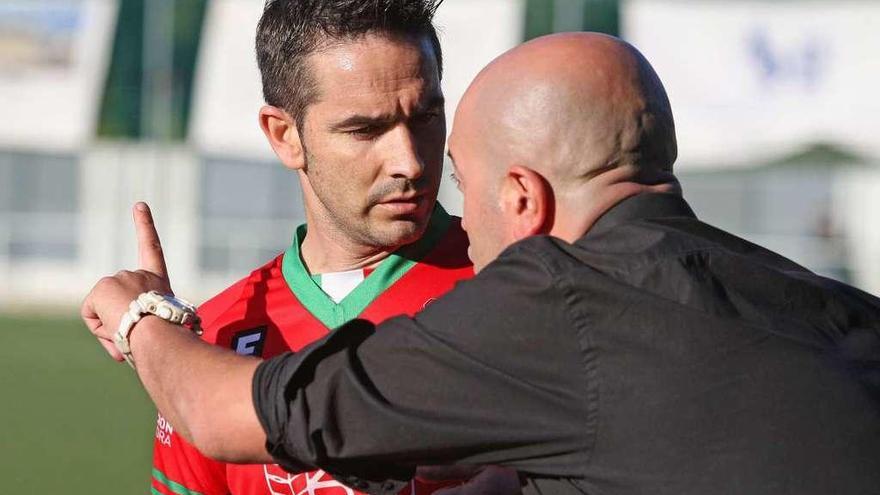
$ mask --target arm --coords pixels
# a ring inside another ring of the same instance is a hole
[[[368,322],[352,322],[313,347],[264,362],[257,370],[254,381],[255,404],[267,435],[270,451],[279,463],[293,470],[301,463],[318,465],[335,472],[400,472],[413,466],[445,464],[500,465],[549,476],[572,476],[590,450],[595,419],[594,382],[578,330],[573,327],[565,300],[569,296],[557,285],[557,277],[532,248],[537,245],[547,247],[552,241],[538,239],[510,250],[472,280],[461,284],[413,318],[394,318],[374,329]]]
[[[227,350],[206,344],[181,328],[155,317],[149,317],[137,325],[145,325],[133,332],[131,340],[133,354],[138,367],[138,375],[153,401],[186,440],[207,456],[225,462],[272,463],[264,447],[265,436],[259,424],[250,398],[251,382],[254,370],[259,363],[258,359],[239,356]],[[233,451],[227,446],[237,446]]]
[[[256,417],[251,399],[251,377],[260,360],[240,356],[202,341],[181,327],[152,316],[147,316],[137,323],[130,337],[130,341],[138,375],[152,400],[180,435],[209,457],[230,462],[271,462],[263,444],[265,436]],[[171,292],[161,246],[149,209],[140,202],[134,209],[134,219],[137,232],[140,270],[133,272],[119,272],[114,276],[101,279],[84,301],[81,314],[86,324],[114,359],[121,362],[122,356],[111,342],[122,315],[136,295],[149,290]]]
[[[291,472],[316,466],[335,472],[376,479],[402,479],[417,466],[450,463],[484,465],[498,464],[548,476],[574,475],[573,466],[583,466],[591,441],[589,424],[595,414],[585,399],[590,393],[583,352],[570,324],[569,315],[547,266],[521,249],[513,249],[474,279],[461,285],[414,318],[395,318],[381,325],[377,333],[368,322],[354,321],[296,354],[287,354],[262,363],[204,343],[176,326],[151,316],[138,323],[131,342],[140,377],[153,400],[184,436],[209,456],[237,462],[270,462],[266,439],[274,459]],[[83,318],[99,339],[109,339],[128,303],[142,291],[152,289],[147,275],[125,272],[99,283],[84,303]],[[148,212],[135,212],[143,269],[164,274],[158,240]]]

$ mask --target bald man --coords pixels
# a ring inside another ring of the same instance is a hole
[[[672,168],[676,153],[673,119],[664,89],[648,62],[632,47],[615,38],[583,33],[544,37],[518,47],[490,64],[469,88],[456,114],[449,148],[465,200],[464,223],[471,239],[471,256],[480,272],[412,318],[399,317],[378,326],[357,320],[302,351],[261,362],[208,346],[174,325],[154,316],[143,317],[128,341],[145,388],[185,437],[211,456],[236,462],[276,462],[293,471],[322,467],[350,485],[371,493],[394,493],[419,464],[502,465],[520,470],[526,493],[674,494],[868,494],[880,487],[880,300],[848,286],[818,276],[782,257],[699,221],[682,198]],[[84,302],[83,316],[95,335],[106,343],[130,301],[145,290],[166,286],[161,250],[147,209],[135,211],[144,270],[102,280]]]

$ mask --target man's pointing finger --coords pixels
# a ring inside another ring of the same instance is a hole
[[[147,204],[142,202],[137,202],[134,207],[133,212],[134,221],[137,235],[138,246],[139,268],[153,273],[163,278],[167,278],[167,269],[160,241],[153,219],[151,212]]]

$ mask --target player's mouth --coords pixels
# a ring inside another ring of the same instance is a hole
[[[377,205],[397,215],[404,215],[416,213],[422,206],[425,200],[424,194],[408,194],[384,199]]]

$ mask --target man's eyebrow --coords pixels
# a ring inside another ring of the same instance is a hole
[[[394,122],[397,119],[392,115],[378,115],[374,116],[362,115],[353,115],[341,121],[330,125],[329,129],[332,131],[341,131],[354,128],[386,125]]]
[[[397,120],[397,116],[391,114],[371,115],[352,115],[339,122],[330,125],[328,130],[337,132],[360,127],[381,126],[391,124]],[[426,102],[417,108],[415,113],[421,113],[438,107],[442,107],[445,103],[445,98],[441,95],[436,95]]]

